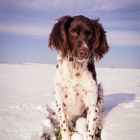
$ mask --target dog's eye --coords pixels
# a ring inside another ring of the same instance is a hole
[[[72,36],[77,37],[79,33],[80,30],[77,28],[75,29],[73,29],[70,33]]]
[[[77,28],[73,31],[76,32],[78,34],[79,33],[79,29]]]
[[[87,36],[92,36],[92,33],[90,31],[86,31],[83,33]]]

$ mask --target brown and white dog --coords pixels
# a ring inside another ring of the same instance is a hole
[[[109,49],[108,44],[106,39],[106,35],[102,25],[100,24],[98,19],[90,19],[86,17],[79,15],[81,16],[75,16],[73,17],[69,16],[65,16],[59,19],[57,23],[55,24],[49,37],[49,48],[55,48],[58,52],[58,64],[56,65],[57,71],[56,69],[55,88],[57,105],[60,119],[60,126],[61,130],[62,140],[71,140],[72,134],[75,130],[76,121],[82,117],[86,119],[86,136],[83,136],[83,140],[95,140],[97,132],[101,131],[99,124],[99,120],[100,112],[102,107],[103,99],[102,90],[101,86],[97,84],[95,67],[93,62],[96,60],[100,60]]]

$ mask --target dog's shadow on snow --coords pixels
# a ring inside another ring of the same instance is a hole
[[[112,93],[114,94],[105,95],[104,100],[104,104],[103,113],[104,119],[106,117],[111,110],[119,105],[119,104],[126,103],[133,101],[135,98],[135,94],[129,93]]]

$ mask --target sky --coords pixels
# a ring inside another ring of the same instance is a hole
[[[107,32],[107,39],[110,47],[110,51],[106,54],[104,58],[96,64],[97,66],[112,67],[135,68],[140,68],[140,0],[72,0],[68,1],[64,0],[0,0],[0,63],[40,63],[55,64],[56,60],[57,52],[49,50],[47,46],[48,42],[48,37],[54,24],[57,20],[56,19],[65,15],[69,15],[73,16],[78,15],[83,15],[88,17],[92,19],[99,18],[104,27]]]

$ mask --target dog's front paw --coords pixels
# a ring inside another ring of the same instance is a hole
[[[71,132],[64,132],[63,130],[62,135],[62,140],[71,140],[70,133]]]
[[[74,132],[71,138],[71,140],[83,140],[83,136],[80,134],[76,132]]]

